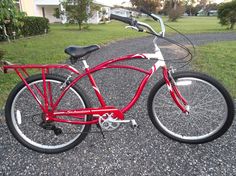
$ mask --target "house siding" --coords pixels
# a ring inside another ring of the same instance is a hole
[[[55,7],[56,8],[60,8],[59,7],[58,5],[37,5],[36,7],[37,11],[36,9],[37,13],[37,16],[39,16],[43,17],[42,9],[44,6],[45,12],[45,18],[47,18],[48,19],[50,23],[61,22],[61,19],[57,19],[57,18],[53,16],[54,12]]]
[[[45,17],[49,19],[49,22],[52,23],[59,22],[66,23],[67,19],[66,16],[62,16],[61,19],[58,19],[53,16],[55,7],[56,8],[64,8],[60,5],[60,1],[58,0],[19,0],[19,4],[21,8],[22,11],[27,12],[25,13],[29,16],[36,16],[43,17],[42,7],[43,9],[44,7]],[[101,18],[101,14],[98,11],[93,14],[93,16],[88,21],[88,23],[93,23],[97,24],[100,22]],[[108,18],[108,16],[110,13],[110,7],[102,7],[106,9],[107,13],[106,18]]]
[[[34,2],[33,0],[20,0],[19,3],[20,1],[20,6],[22,11],[26,13],[28,16],[35,16],[35,11],[36,11],[35,7]]]

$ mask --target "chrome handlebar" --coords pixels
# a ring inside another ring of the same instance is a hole
[[[165,35],[165,26],[163,21],[161,17],[152,13],[150,13],[147,11],[143,9],[141,9],[141,13],[142,12],[153,18],[155,21],[160,22],[161,32],[157,33],[151,26],[143,22],[140,22],[133,19],[132,18],[124,17],[112,14],[110,15],[110,19],[114,19],[128,24],[130,25],[125,27],[127,28],[131,28],[136,30],[140,32],[147,32],[147,31],[140,27],[144,27],[149,30],[149,34],[150,33],[154,35],[158,35],[164,37]]]

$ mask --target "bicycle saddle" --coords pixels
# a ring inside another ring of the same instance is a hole
[[[84,47],[78,46],[70,46],[65,49],[65,53],[66,53],[73,57],[74,58],[78,59],[86,55],[87,54],[97,50],[100,49],[100,46],[96,45],[92,45]]]

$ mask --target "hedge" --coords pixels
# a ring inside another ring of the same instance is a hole
[[[20,28],[21,34],[21,35],[26,36],[31,36],[35,35],[44,34],[46,32],[48,32],[49,28],[49,20],[46,18],[40,17],[26,16],[28,17],[24,17],[22,21],[24,25]]]
[[[43,34],[49,30],[49,21],[47,18],[30,16],[26,16],[19,20],[23,25],[19,27],[14,26],[12,23],[6,24],[6,29],[8,34],[11,39],[13,38],[13,33],[11,32],[15,31],[16,33],[16,38],[17,38],[21,35],[26,36],[30,36]],[[6,40],[6,39],[3,34],[3,30],[1,28],[0,31],[0,41]]]

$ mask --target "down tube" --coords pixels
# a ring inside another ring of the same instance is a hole
[[[152,75],[146,75],[142,81],[133,98],[129,104],[120,111],[123,113],[124,113],[130,109],[135,104],[139,98],[144,88],[148,81],[151,76]]]

